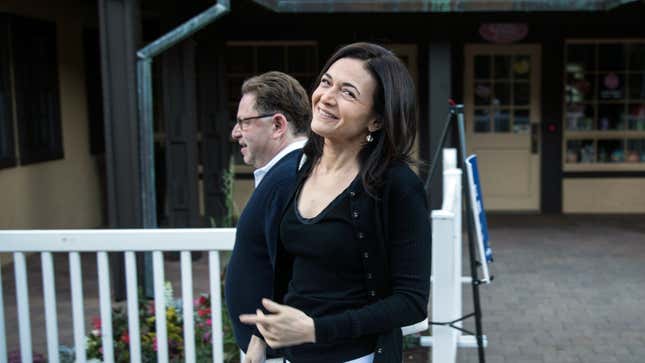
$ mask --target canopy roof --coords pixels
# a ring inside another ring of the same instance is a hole
[[[591,11],[608,10],[618,6],[639,0],[397,0],[254,0],[257,3],[277,12],[320,13],[361,12],[384,12],[388,13],[409,12],[435,12],[439,13],[456,12],[495,12],[518,11]]]

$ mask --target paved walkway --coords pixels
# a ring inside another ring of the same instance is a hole
[[[491,243],[494,250],[494,283],[481,288],[483,315],[483,327],[488,338],[487,362],[496,363],[645,363],[645,216],[631,217],[568,216],[548,217],[507,216],[491,218]],[[476,350],[460,350],[458,363],[477,362]],[[465,310],[470,313],[472,304],[465,305]],[[465,299],[471,303],[472,299],[469,293]]]
[[[645,216],[617,217],[583,216],[490,216],[489,225],[495,260],[493,271],[495,279],[492,284],[481,288],[484,329],[489,341],[486,354],[488,363],[645,363]],[[46,351],[44,332],[40,259],[35,256],[29,259],[34,350],[42,353]],[[61,344],[72,345],[68,270],[65,256],[57,256],[55,262]],[[10,351],[18,349],[13,269],[5,267],[2,272],[7,324],[7,338]],[[91,321],[90,316],[98,315],[95,260],[93,255],[83,255],[87,324]],[[198,276],[206,276],[206,258],[202,258],[195,266],[196,291],[205,291],[205,281],[199,281]],[[477,362],[476,350],[463,350],[459,352],[458,363]],[[168,262],[166,269],[167,278],[178,281],[178,263]],[[472,312],[470,290],[466,287],[464,311]],[[467,322],[465,326],[472,329],[472,322]],[[179,283],[174,288],[179,292]]]

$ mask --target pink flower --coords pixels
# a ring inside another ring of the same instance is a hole
[[[205,309],[201,309],[197,312],[200,317],[203,317],[210,314],[211,313],[211,309],[209,308]]]
[[[211,336],[212,338],[211,332],[205,332],[202,337],[203,341],[206,342],[210,342],[211,340]]]
[[[127,344],[129,344],[130,341],[128,332],[126,331],[124,331],[119,339],[123,342]]]
[[[207,300],[205,296],[204,297],[203,295],[198,298],[198,304],[201,305],[205,305],[207,304]]]
[[[210,326],[212,324],[212,320],[209,318],[206,320],[206,324]]]
[[[101,321],[100,317],[96,316],[95,315],[92,319],[92,324],[94,329],[99,330],[101,329]]]

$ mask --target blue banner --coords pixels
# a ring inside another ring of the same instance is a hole
[[[489,273],[487,264],[493,261],[492,249],[490,247],[488,230],[485,210],[483,201],[483,197],[479,175],[476,155],[471,155],[466,160],[471,200],[472,201],[473,217],[475,221],[476,232],[478,241],[478,246],[481,252],[482,266],[484,273],[484,280],[489,280]]]

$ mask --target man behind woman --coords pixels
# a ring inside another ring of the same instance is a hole
[[[272,278],[281,212],[289,196],[296,179],[297,163],[308,132],[311,119],[311,109],[306,92],[295,78],[280,72],[268,72],[246,80],[242,86],[242,97],[239,104],[236,121],[230,136],[240,145],[244,162],[254,167],[255,189],[238,221],[235,246],[227,268],[225,288],[225,297],[233,325],[233,329],[237,344],[245,353],[249,346],[258,345],[260,333],[254,332],[254,327],[243,324],[237,319],[239,314],[252,313],[260,306],[262,297],[272,297]],[[263,346],[256,356],[265,354],[266,358],[278,358],[275,352],[265,350]]]
[[[261,300],[266,312],[258,309],[255,314],[240,314],[240,322],[255,326],[264,339],[249,347],[245,362],[260,362],[263,345],[282,349],[287,360],[293,363],[344,362],[400,362],[402,346],[401,328],[426,318],[430,278],[430,226],[423,184],[408,166],[410,152],[416,135],[417,107],[414,84],[406,68],[393,53],[375,44],[356,43],[341,48],[327,62],[318,78],[317,87],[311,97],[313,114],[309,139],[304,148],[305,161],[300,170],[295,187],[283,210],[276,244],[272,299]]]

